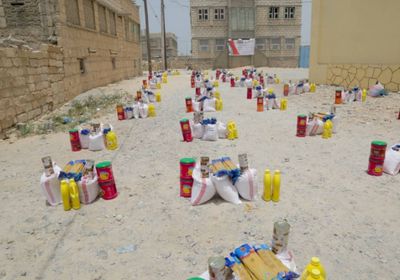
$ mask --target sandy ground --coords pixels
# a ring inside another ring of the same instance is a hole
[[[235,141],[221,140],[214,142],[195,141],[191,143],[181,142],[179,119],[192,116],[185,113],[184,98],[193,94],[188,75],[172,76],[162,90],[162,103],[156,105],[157,117],[140,120],[117,121],[115,112],[104,115],[100,120],[114,124],[121,146],[117,152],[71,152],[67,132],[0,142],[1,155],[0,160],[1,179],[0,196],[0,279],[183,279],[200,274],[206,270],[208,257],[214,255],[226,255],[234,248],[245,242],[256,243],[269,242],[272,236],[273,222],[280,217],[286,217],[291,225],[289,244],[295,255],[298,267],[302,269],[313,255],[319,256],[326,268],[329,279],[400,279],[400,224],[399,220],[400,206],[399,184],[400,175],[373,177],[366,174],[371,140],[381,139],[391,143],[400,142],[400,122],[394,118],[400,104],[400,95],[396,93],[381,99],[368,98],[367,102],[341,106],[337,109],[340,120],[339,133],[327,141],[319,137],[296,138],[296,114],[328,110],[334,99],[334,90],[328,87],[318,87],[317,92],[298,96],[289,96],[288,111],[256,112],[256,101],[246,101],[246,90],[242,88],[230,89],[226,83],[220,87],[225,110],[205,116],[215,116],[222,121],[235,120],[239,130],[239,139]],[[191,207],[188,200],[179,197],[179,158],[209,156],[213,158],[227,155],[237,161],[237,154],[247,151],[250,165],[258,170],[260,186],[264,169],[280,169],[282,173],[281,203],[265,203],[262,199],[250,204],[252,211],[245,204],[235,205],[216,199],[204,205]],[[99,200],[76,211],[64,212],[62,206],[52,207],[46,205],[40,190],[39,179],[42,172],[41,157],[49,155],[62,166],[70,159],[112,160],[119,194],[117,199],[110,201]],[[297,69],[268,69],[267,73],[277,73],[280,78],[294,80],[307,77],[308,71]],[[140,79],[120,82],[105,88],[110,93],[123,88],[133,93],[140,84]],[[280,97],[282,93],[282,84],[274,87]],[[118,252],[123,246],[131,250],[125,253]]]

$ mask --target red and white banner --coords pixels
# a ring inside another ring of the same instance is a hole
[[[255,39],[238,39],[236,40],[230,39],[228,40],[229,54],[231,56],[245,56],[254,55],[255,51]]]

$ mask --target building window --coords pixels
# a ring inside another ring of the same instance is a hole
[[[198,19],[201,20],[208,20],[208,9],[199,9],[198,12]]]
[[[281,46],[281,39],[279,38],[271,38],[270,43],[270,49],[273,50],[279,50]]]
[[[85,23],[85,27],[91,29],[95,29],[95,25],[94,10],[94,4],[93,0],[85,0],[83,1],[84,11]]]
[[[86,72],[85,59],[82,58],[78,58],[80,71],[81,74],[85,74]]]
[[[267,41],[263,38],[256,38],[256,49],[261,50],[265,50],[265,41]]]
[[[223,51],[225,48],[225,39],[216,39],[216,51]]]
[[[254,30],[255,26],[254,12],[254,8],[240,7],[234,7],[230,9],[229,19],[230,17],[230,23],[232,31],[250,31]]]
[[[107,32],[107,27],[106,12],[106,8],[104,6],[98,5],[98,16],[99,20],[100,32],[108,33]]]
[[[72,0],[68,1],[65,1],[66,14],[66,18],[67,22],[76,25],[80,25],[79,8],[78,4],[78,0]]]
[[[135,42],[139,42],[140,40],[140,25],[135,22],[131,21],[129,22],[130,28],[130,32],[131,34],[129,38]]]
[[[217,20],[225,20],[225,9],[221,8],[217,9],[214,9],[214,19]]]
[[[279,7],[270,7],[269,12],[269,18],[272,19],[278,19],[279,17]]]
[[[116,59],[117,58],[113,57],[111,58],[112,68],[114,71],[116,68]]]
[[[109,17],[110,25],[110,29],[109,29],[111,34],[114,35],[116,35],[116,17],[114,12],[109,11]]]
[[[199,50],[202,52],[207,52],[209,49],[209,40],[199,40]]]
[[[285,18],[288,19],[293,19],[295,15],[295,7],[285,7]]]
[[[285,41],[286,49],[294,49],[295,47],[295,39],[293,38],[286,38]]]

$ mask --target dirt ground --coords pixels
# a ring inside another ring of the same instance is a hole
[[[224,122],[235,120],[239,131],[239,140],[198,141],[183,143],[178,120],[191,115],[185,113],[184,97],[193,95],[188,74],[182,72],[182,76],[172,76],[162,90],[162,103],[156,104],[157,118],[117,121],[115,112],[104,114],[99,121],[112,123],[119,138],[120,146],[119,151],[71,152],[67,132],[0,141],[0,168],[1,172],[0,203],[0,279],[176,279],[183,280],[200,274],[207,269],[207,258],[214,255],[228,255],[230,251],[243,243],[269,243],[272,236],[273,222],[280,217],[287,218],[291,226],[289,246],[294,253],[297,265],[301,271],[312,256],[319,256],[326,269],[329,279],[400,279],[400,221],[400,175],[373,177],[366,174],[371,141],[380,139],[392,144],[400,142],[400,122],[395,115],[400,106],[400,94],[394,92],[388,97],[338,106],[337,112],[340,120],[338,133],[328,140],[317,137],[296,138],[296,115],[302,113],[328,111],[334,99],[334,88],[321,86],[317,88],[317,92],[288,97],[288,111],[256,112],[256,100],[246,101],[246,90],[242,88],[229,89],[229,84],[220,85],[220,90],[224,103],[224,111],[206,114]],[[217,198],[201,206],[192,207],[188,200],[179,197],[179,159],[183,157],[212,157],[229,156],[237,162],[237,155],[243,152],[248,153],[250,166],[258,170],[258,180],[261,188],[263,169],[280,169],[282,173],[281,202],[267,203],[260,199],[240,205],[234,205]],[[47,206],[40,190],[39,179],[43,170],[40,158],[48,155],[61,166],[72,159],[112,160],[119,196],[111,201],[99,200],[76,211],[64,212],[62,205],[55,207]],[[276,73],[282,80],[307,78],[307,69],[265,69],[269,73]],[[140,86],[141,77],[104,87],[103,91],[111,93],[122,89],[133,93]],[[283,85],[272,85],[280,98]]]

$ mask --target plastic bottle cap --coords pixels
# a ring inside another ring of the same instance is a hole
[[[280,174],[280,170],[275,170],[275,174]]]
[[[320,263],[320,259],[317,257],[312,257],[311,259],[311,263],[315,265],[319,265]]]
[[[270,170],[269,169],[265,169],[265,173],[270,173]]]

